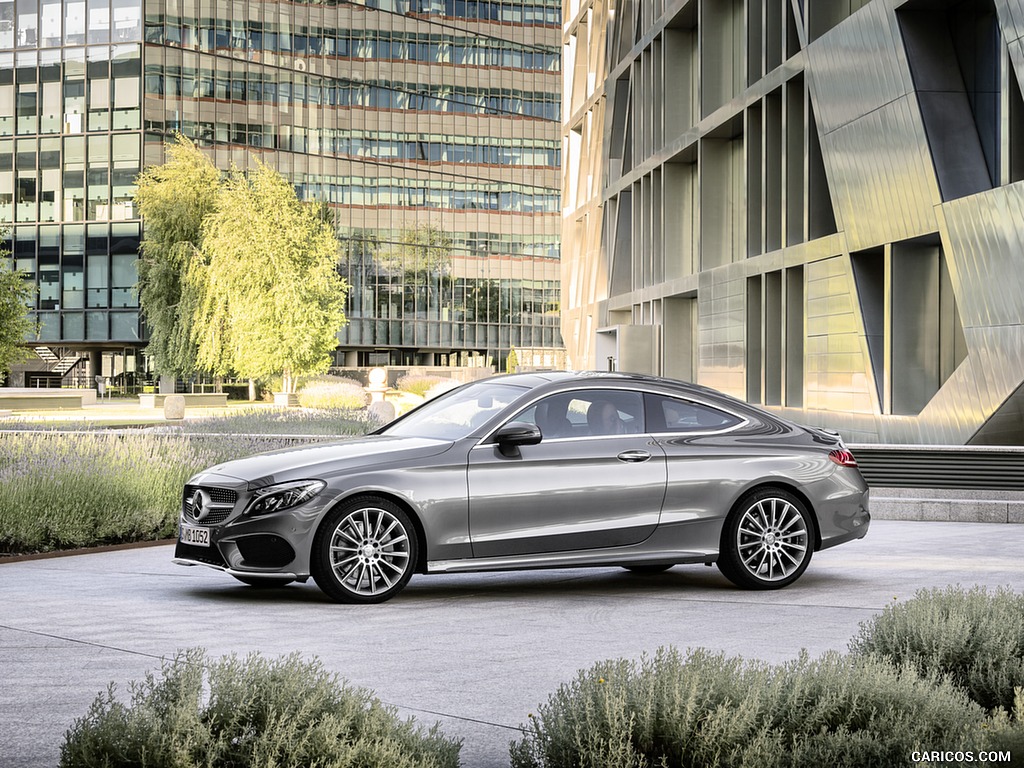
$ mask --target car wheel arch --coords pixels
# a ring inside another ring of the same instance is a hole
[[[425,531],[417,510],[408,500],[397,494],[381,490],[360,490],[336,498],[328,508],[324,509],[316,526],[309,538],[311,548],[331,512],[338,507],[356,500],[384,500],[396,504],[407,514],[414,527],[417,538],[418,548],[417,562],[414,564],[413,573],[426,573],[427,553],[427,545]]]
[[[733,514],[742,502],[753,493],[763,490],[778,489],[786,492],[797,498],[809,513],[810,522],[813,530],[814,542],[813,551],[821,551],[821,536],[815,507],[798,486],[784,482],[776,478],[759,480],[746,485],[734,496],[723,521]],[[723,524],[722,536],[725,536],[725,528]]]

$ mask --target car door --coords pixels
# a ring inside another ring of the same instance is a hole
[[[667,465],[667,485],[661,520],[661,524],[692,523],[723,517],[728,510],[725,502],[743,482],[745,461],[758,461],[758,456],[749,457],[750,449],[742,449],[729,435],[746,422],[742,417],[711,405],[678,397],[649,393],[645,396],[647,405],[645,413],[647,428],[653,439],[665,453]]]
[[[484,441],[470,452],[468,471],[470,533],[474,557],[495,557],[625,546],[643,541],[656,529],[665,492],[666,466],[664,452],[645,432],[643,402],[641,394],[622,390],[588,389],[548,396],[509,419],[538,425],[543,436],[539,443],[503,452],[495,443]]]

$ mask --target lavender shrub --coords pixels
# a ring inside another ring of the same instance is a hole
[[[247,435],[211,435],[165,434],[135,430],[120,432],[36,432],[0,433],[0,553],[26,553],[131,541],[167,538],[174,535],[183,486],[193,473],[217,463],[295,444],[306,439],[329,439],[337,434],[295,439],[265,434]],[[299,433],[306,424],[292,425],[291,432]],[[194,423],[194,429],[210,426]]]

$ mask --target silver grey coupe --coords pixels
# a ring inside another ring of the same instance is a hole
[[[270,452],[217,465],[192,477],[184,490],[175,562],[213,567],[255,587],[312,579],[332,600],[351,603],[383,603],[403,589],[413,574],[616,565],[650,574],[679,564],[714,563],[729,580],[743,589],[776,589],[792,584],[806,570],[814,551],[864,537],[869,528],[868,490],[853,456],[835,433],[801,426],[713,390],[668,379],[633,374],[546,372],[492,377],[453,389],[365,437]]]

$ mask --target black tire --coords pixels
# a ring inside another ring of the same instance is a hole
[[[419,546],[415,528],[406,512],[396,504],[380,497],[360,497],[344,503],[330,512],[323,521],[314,539],[311,555],[311,570],[313,578],[320,589],[336,602],[368,604],[385,602],[402,590],[411,578],[417,559]]]
[[[240,576],[236,574],[232,574],[237,580],[251,587],[261,589],[271,589],[285,586],[292,583],[295,579],[284,579],[268,577],[252,576]]]
[[[633,573],[645,575],[657,574],[668,570],[674,566],[671,565],[627,565],[621,567]]]
[[[814,545],[814,522],[804,504],[792,494],[780,488],[761,488],[753,491],[742,498],[727,517],[722,533],[720,554],[717,563],[720,571],[736,586],[746,589],[770,590],[786,587],[798,579],[810,563]]]

